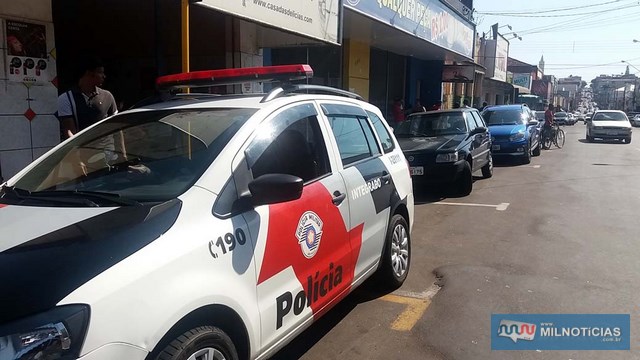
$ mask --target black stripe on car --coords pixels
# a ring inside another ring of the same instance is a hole
[[[0,298],[0,324],[52,308],[69,294],[98,275],[141,249],[157,239],[174,224],[181,209],[181,201],[175,199],[159,205],[128,206],[119,208],[65,227],[21,244],[0,253],[0,283],[2,287]]]

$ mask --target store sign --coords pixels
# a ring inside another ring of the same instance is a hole
[[[487,69],[486,77],[505,82],[507,82],[507,62],[509,45],[508,41],[501,36],[499,36],[497,40],[492,39],[488,40],[484,40],[484,55],[485,60],[484,64]]]
[[[531,81],[532,79],[531,74],[527,73],[514,73],[513,76],[512,84],[515,85],[529,89],[531,89]]]
[[[430,42],[473,59],[474,26],[452,11],[439,1],[417,0],[344,0],[344,6],[350,8],[368,16]]]
[[[280,0],[204,0],[197,3],[218,10],[250,20],[303,35],[309,37],[332,43],[339,43],[338,34],[338,17],[340,0],[298,0],[294,1]]]
[[[6,63],[8,80],[14,82],[20,82],[30,84],[35,84],[50,82],[49,63],[46,42],[46,27],[43,25],[24,22],[21,21],[5,20],[6,28],[7,53]]]
[[[474,79],[474,66],[447,65],[446,64],[443,68],[442,82],[461,83],[472,83]]]
[[[496,46],[495,65],[494,78],[502,81],[506,81],[507,71],[507,65],[509,44],[508,41],[501,36],[498,36]]]

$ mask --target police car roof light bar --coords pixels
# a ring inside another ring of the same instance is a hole
[[[310,65],[302,64],[298,65],[286,65],[240,68],[199,71],[162,76],[157,78],[156,85],[159,90],[167,90],[185,88],[217,86],[222,85],[241,84],[247,82],[291,81],[305,79],[313,77],[313,71]]]
[[[265,95],[261,101],[262,103],[267,102],[280,97],[295,93],[327,94],[347,97],[363,101],[365,100],[359,95],[355,93],[340,89],[325,86],[308,84],[298,84],[294,85],[291,85],[275,88]]]

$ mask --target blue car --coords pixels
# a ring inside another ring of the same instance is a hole
[[[531,157],[540,155],[541,150],[539,122],[535,117],[534,113],[525,104],[519,104],[515,105],[505,105],[491,106],[484,109],[482,115],[489,129],[492,139],[492,153],[494,157],[505,156],[518,157],[526,164],[530,163]]]

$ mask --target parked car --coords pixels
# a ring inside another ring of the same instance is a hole
[[[530,163],[532,155],[537,157],[541,152],[540,133],[539,123],[526,105],[518,104],[520,105],[503,105],[487,107],[482,113],[482,115],[489,128],[492,140],[492,152],[495,157],[500,156],[513,156],[521,158],[524,163]]]
[[[587,112],[585,115],[585,125],[586,125],[588,121],[592,118],[594,113],[592,112]]]
[[[411,179],[404,155],[379,109],[346,90],[289,83],[266,94],[212,96],[194,93],[163,96],[161,100],[116,115],[89,127],[45,154],[4,184],[0,192],[0,225],[5,235],[0,240],[0,359],[93,359],[97,360],[220,359],[265,359],[284,346],[365,280],[376,274],[379,287],[396,288],[407,278],[411,259],[410,235],[414,211]],[[194,72],[160,77],[157,83],[161,89],[263,81],[283,76],[283,81],[311,76],[311,67],[293,65]]]
[[[485,178],[491,177],[493,172],[493,163],[490,140],[486,125],[478,110],[469,108],[435,111],[412,115],[396,129],[395,134],[408,161],[412,178],[417,186],[433,183],[453,183],[460,194],[467,195],[472,191],[474,172],[481,171]]]
[[[637,114],[633,116],[634,117],[630,119],[632,126],[640,126],[640,114]]]
[[[588,121],[586,132],[586,137],[587,141],[591,142],[598,138],[603,140],[610,139],[616,139],[622,142],[631,143],[632,135],[632,127],[628,118],[624,112],[616,110],[603,110],[601,111],[596,111],[590,121]]]
[[[567,125],[569,121],[568,116],[569,115],[565,112],[558,112],[554,113],[554,122],[555,122],[559,125]]]

